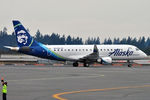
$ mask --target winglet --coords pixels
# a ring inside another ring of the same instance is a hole
[[[94,53],[98,53],[99,52],[96,44],[95,43],[93,51]]]

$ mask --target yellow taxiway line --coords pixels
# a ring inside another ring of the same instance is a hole
[[[60,97],[62,95],[70,94],[79,93],[90,92],[103,91],[114,90],[127,89],[141,88],[150,87],[150,85],[144,85],[140,86],[132,86],[122,87],[108,88],[100,89],[96,89],[82,90],[76,91],[66,92],[58,93],[51,96],[54,98],[60,100],[68,100],[68,99]]]

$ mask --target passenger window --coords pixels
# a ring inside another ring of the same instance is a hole
[[[72,50],[73,52],[73,49]]]
[[[106,50],[109,51],[109,49]]]
[[[83,49],[82,49],[83,51],[85,50]]]
[[[77,52],[77,49],[76,50]]]
[[[85,50],[88,51],[88,49]]]
[[[81,49],[78,50],[81,51]]]
[[[70,51],[70,49],[67,50]]]

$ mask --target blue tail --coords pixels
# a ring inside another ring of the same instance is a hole
[[[14,29],[16,34],[16,40],[18,44],[19,48],[18,52],[20,52],[26,54],[35,56],[39,57],[44,58],[55,60],[65,61],[65,58],[64,58],[60,56],[57,55],[59,54],[54,53],[50,50],[44,45],[42,43],[38,42],[32,38],[30,34],[29,33],[19,21],[15,20],[13,20]]]
[[[14,29],[16,34],[16,40],[17,42],[19,47],[28,46],[29,47],[35,45],[33,46],[37,45],[36,41],[33,40],[33,39],[28,32],[20,22],[16,20],[13,20]]]

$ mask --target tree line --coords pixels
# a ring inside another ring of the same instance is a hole
[[[36,36],[33,36],[34,39],[44,44],[53,45],[76,45],[76,44],[80,45],[87,44],[85,45],[94,44],[111,44],[109,45],[114,44],[128,44],[133,45],[144,51],[145,53],[150,54],[150,37],[145,38],[144,36],[137,39],[136,37],[134,38],[130,37],[121,39],[117,38],[112,39],[108,38],[107,38],[103,40],[105,41],[101,42],[99,37],[96,38],[90,37],[84,41],[83,40],[81,37],[73,37],[69,35],[67,36],[64,35],[62,36],[57,33],[48,34],[44,35],[39,31],[41,30],[37,30],[36,34],[34,35]],[[2,47],[5,46],[17,46],[16,37],[15,33],[13,31],[11,34],[7,32],[7,28],[6,27],[4,28],[0,31],[0,49],[1,47],[0,52],[3,53],[10,53],[10,51],[8,51]]]

